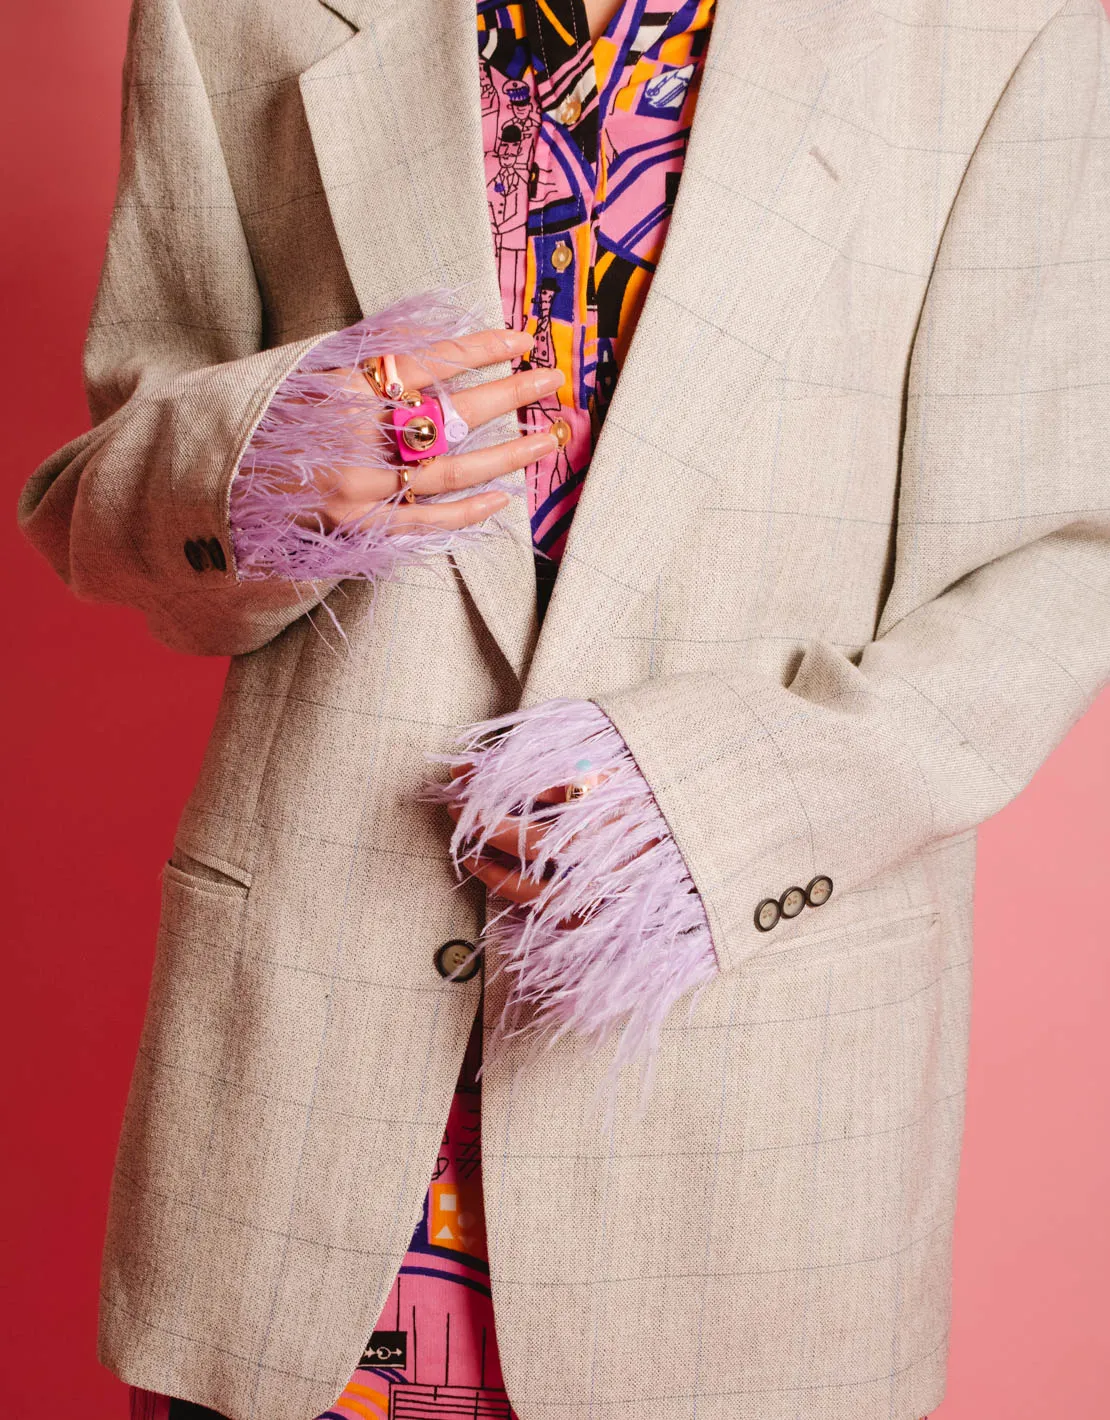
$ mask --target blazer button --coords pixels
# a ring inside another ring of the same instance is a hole
[[[779,905],[783,918],[794,918],[802,911],[806,904],[806,891],[800,887],[794,886],[785,891],[779,901]]]
[[[435,955],[435,965],[441,976],[457,981],[468,981],[476,975],[481,965],[481,954],[470,941],[463,939],[453,939],[440,946]]]
[[[782,915],[779,901],[773,898],[768,898],[761,901],[755,911],[754,919],[757,929],[761,931],[770,931],[777,923]]]
[[[195,571],[201,572],[207,569],[210,564],[209,552],[205,545],[197,540],[189,539],[184,543],[184,553],[186,558]]]
[[[818,875],[811,880],[804,891],[808,904],[815,907],[822,905],[827,902],[832,893],[833,885],[831,878],[826,875]]]
[[[213,567],[220,572],[225,572],[227,566],[225,554],[219,539],[213,537],[208,539],[205,545]]]

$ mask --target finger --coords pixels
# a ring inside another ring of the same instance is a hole
[[[334,522],[350,522],[370,514],[398,491],[400,464],[395,468],[345,466],[332,477],[330,469],[314,473],[315,480],[324,497],[326,510]],[[383,515],[387,508],[382,505]]]
[[[452,399],[460,415],[471,429],[501,414],[522,408],[554,392],[565,382],[564,372],[556,369],[539,368],[519,371],[500,379],[452,392]]]
[[[341,515],[333,513],[331,525],[336,530],[352,532],[366,531],[381,523],[384,533],[391,536],[431,528],[453,531],[477,524],[504,508],[511,495],[495,490],[439,504],[417,504],[372,502],[369,506],[359,505]]]
[[[536,901],[545,885],[525,879],[520,872],[477,855],[472,855],[461,860],[461,866],[482,881],[491,893],[522,905]]]
[[[504,508],[510,500],[510,495],[496,490],[438,504],[411,505],[400,503],[393,506],[393,514],[387,523],[387,532],[392,535],[430,528],[453,531],[477,524]]]
[[[482,851],[493,849],[521,862],[521,843],[520,820],[509,817],[503,820],[488,832],[484,832],[482,840]],[[530,865],[545,852],[545,839],[550,827],[550,818],[548,822],[530,823],[524,831],[523,840],[523,862]],[[559,839],[559,854],[565,854],[580,841],[582,836],[580,832]],[[658,840],[653,840],[624,861],[630,862]],[[449,805],[448,810],[457,821],[459,814],[452,811],[454,806]],[[563,802],[561,794],[557,801],[536,799],[536,802]],[[614,812],[609,821],[614,821],[619,818],[619,813]]]
[[[558,442],[554,435],[542,431],[511,438],[495,445],[461,454],[436,456],[422,462],[411,476],[410,486],[419,494],[432,494],[457,491],[507,474],[536,462],[558,448]]]
[[[535,796],[535,801],[548,804],[561,803],[567,801],[567,785],[560,785],[544,791]],[[572,782],[577,786],[583,786],[588,791],[599,786],[609,776],[599,773],[590,774],[585,772]]]
[[[406,389],[422,389],[435,380],[445,380],[465,369],[484,367],[527,354],[534,342],[531,335],[513,330],[491,328],[463,336],[437,341],[429,345],[426,350],[415,354],[398,354],[396,358],[397,374]]]
[[[510,857],[521,859],[520,819],[505,818],[494,829],[483,836],[483,850],[491,846]],[[546,830],[544,825],[530,824],[524,831],[524,861],[532,861],[541,851]],[[446,809],[456,823],[462,815],[462,805],[449,803]]]
[[[455,455],[440,455],[409,465],[410,487],[414,493],[426,496],[459,491],[504,476],[538,461],[558,447],[558,440],[548,431],[535,431],[487,447]],[[373,512],[373,505],[383,502],[397,492],[399,471],[404,466],[399,463],[395,469],[345,466],[331,488],[322,474],[320,480],[324,508],[334,522],[352,522]]]
[[[483,844],[484,848],[493,848],[519,860],[521,856],[521,840],[520,823],[506,818],[493,831],[485,835]],[[541,854],[546,830],[544,826],[532,823],[526,828],[523,835],[524,861],[530,863]]]

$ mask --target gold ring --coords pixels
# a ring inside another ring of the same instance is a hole
[[[358,368],[379,398],[386,398],[385,389],[381,365],[383,357],[375,356],[360,364]]]
[[[565,800],[568,802],[574,801],[586,796],[592,786],[579,781],[572,781],[565,786]]]
[[[397,373],[395,356],[388,353],[378,358],[381,363],[379,368],[386,397],[393,399],[403,399],[406,393]]]
[[[403,495],[403,500],[407,503],[411,504],[415,500],[415,495],[414,491],[411,487],[411,474],[409,468],[403,467],[398,470],[400,481],[400,490]]]
[[[358,365],[359,370],[380,398],[385,399],[399,400],[407,404],[420,403],[423,397],[419,393],[405,391],[396,371],[396,359],[392,354],[374,356]]]

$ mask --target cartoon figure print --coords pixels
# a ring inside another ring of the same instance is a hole
[[[539,285],[537,321],[533,344],[527,365],[536,368],[556,368],[556,357],[552,327],[552,307],[559,286],[554,278],[544,278]],[[555,452],[533,467],[543,477],[543,486],[537,491],[537,504],[542,505],[554,490],[566,481],[572,472],[569,454],[570,444],[558,447]],[[527,405],[526,414],[529,427],[537,431],[547,429],[558,419],[567,417],[557,391]]]
[[[528,183],[536,137],[539,129],[529,84],[508,78],[500,89],[494,72],[487,62],[481,65],[481,87],[487,154],[493,152],[494,168],[487,160],[487,196],[500,284],[505,304],[508,324],[510,313],[519,307],[525,283],[529,201]]]
[[[517,302],[525,280],[528,205],[527,170],[521,171],[520,162],[523,139],[520,129],[514,123],[506,122],[501,125],[497,149],[500,166],[487,184],[487,194],[502,293],[510,293]]]

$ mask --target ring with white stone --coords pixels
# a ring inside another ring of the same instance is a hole
[[[457,409],[451,397],[446,391],[442,391],[436,397],[442,409],[444,435],[448,443],[452,445],[461,442],[470,431],[469,427]]]

